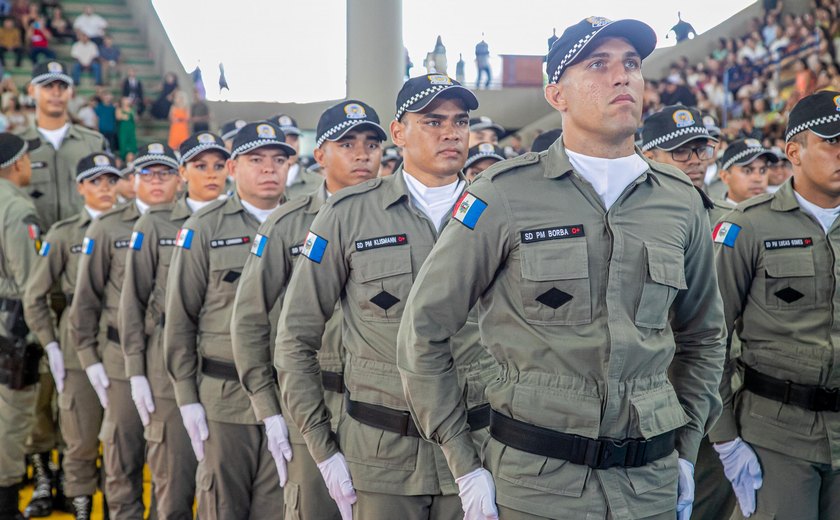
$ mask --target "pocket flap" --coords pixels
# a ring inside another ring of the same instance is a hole
[[[523,279],[540,282],[544,281],[588,278],[588,256],[586,240],[575,238],[529,245],[525,245],[520,248],[521,254],[521,270]]]
[[[148,425],[144,429],[144,440],[155,443],[162,443],[164,438],[165,424],[164,422],[151,420]]]
[[[103,421],[100,429],[99,436],[99,440],[104,443],[113,443],[116,433],[116,423]]]
[[[412,266],[409,246],[393,247],[385,250],[357,253],[353,265],[352,278],[359,282],[366,282],[398,275],[412,273]]]
[[[766,256],[764,261],[766,271],[768,276],[774,278],[799,277],[811,277],[815,276],[815,269],[812,255],[809,250],[802,252],[793,252],[777,253]]]
[[[684,270],[684,252],[678,249],[659,245],[645,244],[647,253],[649,274],[653,281],[660,284],[683,290],[687,288]]]
[[[204,464],[200,464],[198,468],[197,475],[197,486],[199,490],[205,491],[209,491],[213,488],[214,475]]]
[[[646,439],[674,430],[688,423],[689,419],[682,406],[674,390],[669,384],[656,390],[643,394],[631,397],[631,402],[639,419],[639,429],[642,435]]]
[[[210,250],[209,267],[210,271],[229,270],[233,270],[242,272],[247,256],[239,246],[235,247],[222,248],[216,251]]]
[[[62,410],[72,410],[74,401],[72,394],[64,392],[58,394],[58,401],[57,399],[58,408]]]

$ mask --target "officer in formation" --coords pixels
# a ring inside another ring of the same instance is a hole
[[[300,139],[301,131],[298,126],[297,121],[285,114],[280,114],[268,120],[278,126],[283,132],[286,137],[286,143],[295,150],[295,154],[289,158],[290,165],[285,188],[286,198],[290,200],[302,196],[308,195],[313,192],[319,187],[323,180],[320,174],[308,171],[302,167],[298,160],[300,149]]]
[[[142,482],[146,447],[143,424],[132,399],[148,388],[148,383],[127,376],[126,359],[122,351],[118,317],[126,265],[126,255],[132,244],[133,227],[150,206],[172,202],[179,187],[178,164],[174,151],[163,143],[152,143],[141,148],[134,163],[136,199],[103,214],[90,225],[85,235],[73,302],[69,311],[70,326],[79,359],[105,411],[99,436],[103,444],[103,464],[105,475],[105,491],[111,519],[143,517]]]
[[[490,143],[480,143],[470,148],[464,166],[464,171],[466,179],[470,182],[474,180],[476,176],[497,162],[505,160],[504,151],[500,148]]]
[[[840,510],[840,373],[837,368],[838,307],[837,257],[840,252],[840,229],[836,223],[840,210],[840,185],[836,173],[840,168],[840,118],[837,114],[840,92],[823,91],[804,98],[790,112],[785,135],[785,152],[793,167],[793,178],[785,182],[778,191],[744,201],[722,219],[713,232],[717,268],[727,330],[741,339],[741,359],[728,362],[720,389],[724,412],[709,436],[731,481],[743,517],[834,519]],[[731,381],[736,372],[743,373],[743,388],[733,395]]]
[[[73,513],[78,517],[91,514],[92,498],[98,484],[97,460],[99,455],[99,433],[103,412],[94,390],[80,364],[70,332],[67,311],[61,314],[56,332],[50,305],[50,297],[54,286],[59,287],[68,304],[72,304],[84,236],[93,219],[112,208],[116,202],[117,184],[121,176],[112,157],[102,152],[96,152],[85,157],[79,161],[76,174],[77,189],[84,201],[84,206],[77,215],[55,223],[42,241],[38,259],[27,284],[24,305],[27,324],[44,347],[48,357],[50,370],[58,392],[58,418],[65,447],[63,455],[64,481],[64,493],[71,501]],[[44,457],[49,460],[49,452]]]
[[[715,208],[711,214],[711,219],[714,224],[740,203],[767,192],[770,168],[770,164],[779,164],[779,157],[772,151],[764,147],[758,140],[749,138],[736,140],[729,144],[722,156],[719,174],[722,182],[727,187],[720,200],[715,201]]]
[[[119,328],[126,369],[132,389],[132,397],[146,432],[147,458],[154,483],[158,519],[191,518],[195,492],[195,475],[197,463],[175,399],[175,395],[164,368],[163,334],[167,276],[179,229],[192,214],[217,200],[223,192],[227,175],[226,161],[230,155],[220,137],[208,132],[199,132],[189,137],[180,147],[180,177],[187,186],[187,193],[172,203],[151,207],[135,224],[126,260],[125,279],[120,301]],[[169,163],[160,166],[171,168]]]
[[[290,157],[297,152],[285,142],[283,131],[271,122],[249,123],[238,130],[233,140],[228,172],[236,181],[236,193],[227,199],[214,202],[198,211],[185,222],[178,234],[167,281],[164,328],[165,364],[182,418],[198,463],[196,480],[199,517],[203,519],[258,518],[270,511],[282,510],[283,495],[265,427],[256,417],[236,370],[231,341],[231,318],[237,286],[259,227],[283,201]]]
[[[704,200],[682,171],[646,159],[634,149],[634,134],[641,115],[643,90],[641,62],[655,47],[655,32],[642,22],[592,17],[567,28],[547,56],[549,80],[544,97],[563,117],[563,136],[544,153],[530,153],[488,168],[469,188],[418,276],[405,308],[397,345],[397,359],[410,410],[423,436],[439,444],[457,481],[466,518],[549,518],[561,515],[570,518],[690,518],[694,491],[693,466],[702,437],[720,413],[719,387],[724,358],[725,332]],[[468,438],[467,414],[452,361],[452,336],[466,323],[468,310],[478,304],[481,338],[501,368],[486,390],[491,406],[490,436],[481,457]]]
[[[41,245],[41,224],[35,207],[24,189],[29,185],[32,176],[30,151],[34,151],[41,145],[37,139],[28,141],[8,133],[0,133],[0,230],[0,344],[0,437],[4,446],[0,450],[0,518],[23,519],[18,508],[18,487],[26,471],[25,458],[25,443],[33,427],[35,406],[38,393],[40,348],[30,340],[29,330],[24,319],[23,302],[25,285],[32,274]]]
[[[393,174],[401,163],[402,161],[402,156],[398,147],[394,146],[388,146],[390,147],[385,147],[382,153],[381,165],[378,176],[385,177]]]
[[[393,142],[403,150],[404,163],[392,176],[371,180],[345,189],[331,197],[316,215],[302,248],[302,256],[289,283],[279,321],[275,357],[284,414],[297,425],[343,518],[388,519],[462,519],[456,484],[438,447],[421,438],[414,415],[409,413],[397,367],[396,336],[414,278],[449,220],[451,209],[463,195],[467,182],[460,173],[468,154],[469,112],[479,106],[474,94],[444,74],[432,74],[407,80],[397,96],[395,120],[389,125]],[[468,410],[472,433],[465,432],[463,440],[475,449],[485,440],[488,417],[483,385],[496,374],[495,364],[480,345],[475,314],[472,321],[455,332],[455,360],[450,366],[457,379],[459,405]],[[322,347],[323,334],[338,301],[342,312],[342,342],[346,350],[344,413],[334,433],[329,409],[326,404],[317,353]]]

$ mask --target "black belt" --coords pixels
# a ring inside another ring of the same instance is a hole
[[[160,317],[159,322],[160,327],[163,328],[165,327],[165,313],[161,313]]]
[[[202,356],[201,359],[201,372],[205,375],[215,378],[233,381],[239,381],[239,376],[234,363],[221,361]],[[272,373],[276,381],[276,369],[272,366]]]
[[[73,294],[65,294],[66,307],[69,308],[72,304],[73,298]]]
[[[113,327],[109,326],[107,328],[107,339],[115,343],[120,344],[120,337],[117,329]]]
[[[761,373],[748,366],[744,365],[744,388],[760,396],[786,404],[791,404],[812,411],[819,411],[840,412],[840,388],[834,388],[830,389],[814,385],[806,385],[778,379]]]
[[[342,373],[334,372],[322,371],[321,376],[324,389],[336,393],[344,393],[344,382]]]
[[[594,469],[606,469],[617,466],[630,467],[640,467],[666,456],[675,450],[675,433],[671,431],[648,439],[618,439],[604,438],[594,439],[535,426],[506,416],[492,409],[490,415],[490,433],[493,438],[510,447],[536,455],[569,461],[575,464],[588,466]]]
[[[410,413],[406,411],[400,411],[377,405],[359,402],[348,399],[346,408],[347,414],[364,424],[404,436],[417,437],[421,436]],[[490,422],[489,416],[490,406],[486,404],[468,410],[468,423],[472,432],[486,427]]]
[[[21,300],[17,299],[5,298],[0,297],[0,312],[12,312],[18,310],[21,304]]]

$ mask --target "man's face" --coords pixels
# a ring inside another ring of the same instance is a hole
[[[459,98],[439,98],[430,103],[422,112],[404,114],[401,121],[394,121],[391,125],[392,138],[395,144],[403,149],[403,157],[406,170],[410,172],[422,172],[440,177],[452,176],[462,169],[467,157],[469,136],[469,115],[464,103]]]
[[[378,176],[383,177],[389,176],[393,174],[397,166],[398,161],[396,159],[392,159],[386,161],[381,165]]]
[[[469,147],[472,147],[482,143],[490,143],[495,145],[498,144],[498,136],[496,132],[492,129],[484,129],[480,130],[470,131],[469,142]]]
[[[35,100],[38,112],[43,114],[51,118],[58,118],[66,115],[67,107],[68,103],[72,96],[72,87],[61,81],[53,81],[44,85],[30,85],[29,89],[29,93]]]
[[[112,208],[116,202],[117,198],[117,186],[121,181],[118,176],[111,174],[105,174],[92,179],[85,180],[77,184],[77,189],[85,201],[85,205],[97,211],[106,211]]]
[[[217,151],[210,150],[200,153],[186,164],[180,168],[181,177],[187,184],[189,198],[196,201],[204,202],[217,199],[224,189],[227,174],[226,159],[222,154]]]
[[[130,173],[118,181],[117,186],[117,195],[121,197],[126,200],[131,200],[136,198],[135,183],[135,173]]]
[[[576,132],[585,135],[597,135],[606,140],[617,143],[632,137],[641,120],[644,86],[641,70],[641,58],[632,45],[622,38],[606,38],[588,56],[566,69],[558,83],[547,85],[545,91],[546,100],[563,115],[564,133]]]
[[[266,209],[277,204],[284,193],[290,163],[286,152],[281,148],[274,146],[264,146],[249,153],[228,161],[228,168],[231,175],[236,181],[237,190],[241,198],[254,205]]]
[[[142,202],[149,205],[156,205],[171,202],[180,188],[181,180],[178,174],[178,170],[167,165],[157,164],[145,166],[137,170],[135,183],[136,197]]]
[[[362,129],[350,131],[337,141],[326,141],[314,151],[315,160],[323,167],[327,181],[327,188],[332,194],[345,187],[354,185],[376,177],[382,154],[380,138],[375,131]]]
[[[721,180],[728,186],[727,196],[734,201],[739,203],[752,197],[765,193],[768,185],[768,160],[764,157],[759,157],[748,164],[740,166],[733,165],[727,170],[721,170]]]
[[[495,163],[498,162],[498,159],[492,158],[485,158],[475,162],[465,171],[467,180],[471,183],[475,178],[475,177]]]
[[[702,188],[704,184],[706,168],[714,157],[714,149],[711,142],[705,139],[696,139],[688,142],[671,151],[667,151],[657,148],[652,149],[649,155],[653,160],[666,164],[671,165],[683,171],[690,179],[695,186]]]
[[[831,197],[840,197],[840,139],[836,138],[823,139],[810,131],[806,131],[806,146],[804,147],[793,141],[787,144],[786,152],[794,167],[795,185],[808,184],[812,189]],[[791,149],[795,146],[795,151]]]

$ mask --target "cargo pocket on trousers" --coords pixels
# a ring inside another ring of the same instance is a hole
[[[115,439],[116,433],[116,423],[103,421],[100,430],[98,438],[102,443],[107,444],[113,444]]]
[[[58,398],[57,402],[59,410],[59,424],[63,435],[68,439],[72,439],[76,442],[80,441],[81,433],[77,417],[73,410],[75,406],[73,395],[65,392],[58,394]]]
[[[525,319],[529,323],[543,325],[575,325],[591,323],[592,316],[587,244],[583,237],[558,241],[550,241],[520,246],[522,280],[520,288]]]
[[[500,459],[499,478],[520,486],[546,493],[577,498],[581,497],[590,470],[588,466],[574,464],[565,460],[550,458],[529,453],[505,446]]]
[[[637,326],[655,329],[665,329],[669,310],[679,291],[687,289],[684,268],[684,254],[682,250],[664,245],[654,245],[645,243],[647,270],[635,316],[635,322]]]
[[[165,426],[165,422],[151,420],[148,425],[144,429],[144,439],[148,442],[159,444],[164,441]]]
[[[206,504],[206,508],[210,511],[219,514],[218,505],[215,494],[214,483],[214,476],[212,471],[208,470],[205,463],[199,463],[196,476],[196,499],[199,504]],[[199,508],[197,517],[202,515],[201,507]]]
[[[283,520],[301,520],[300,509],[300,488],[298,484],[288,481],[284,487],[284,513]]]

